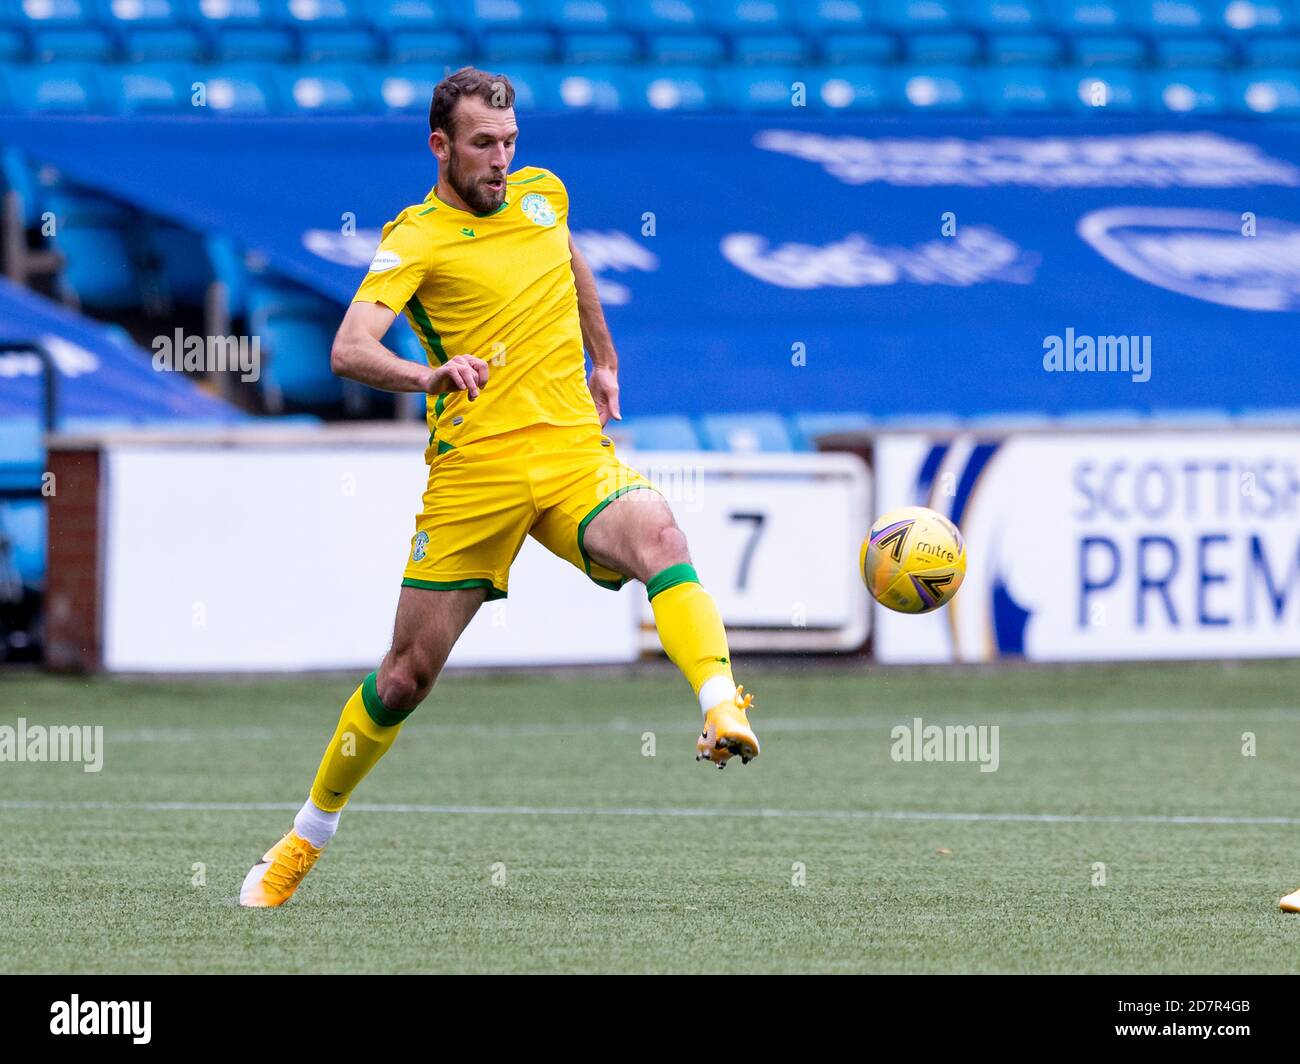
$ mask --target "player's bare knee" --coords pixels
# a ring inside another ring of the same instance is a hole
[[[686,537],[670,516],[666,522],[658,526],[646,540],[641,561],[644,574],[639,576],[643,581],[676,564],[688,564],[690,560]]]
[[[386,662],[377,675],[376,688],[381,701],[390,709],[397,711],[412,710],[428,696],[437,678],[437,671],[424,663],[400,659],[392,662]]]

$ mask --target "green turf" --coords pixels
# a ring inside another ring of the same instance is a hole
[[[759,696],[754,721],[765,748],[758,763],[719,772],[692,761],[697,713],[676,674],[446,678],[345,813],[341,832],[293,900],[280,911],[241,911],[233,901],[245,870],[286,827],[291,813],[249,804],[301,802],[351,681],[312,679],[212,682],[87,681],[23,675],[0,678],[0,722],[104,724],[107,744],[103,772],[89,775],[73,764],[0,764],[0,969],[19,972],[706,972],[1292,972],[1300,970],[1300,919],[1277,912],[1276,897],[1300,884],[1300,827],[1285,824],[1055,823],[728,815],[751,810],[1299,817],[1300,664],[1263,663],[985,671],[896,671],[817,666],[744,672]],[[970,764],[910,764],[891,761],[889,728],[918,714],[931,723],[1001,724],[1001,768],[989,774]],[[396,803],[566,812],[373,812],[362,806]],[[131,802],[232,806],[162,811],[121,808]],[[715,810],[712,816],[620,815],[614,810]],[[106,803],[102,808],[15,808],[13,802]],[[1242,732],[1257,735],[1257,757],[1242,756]],[[657,757],[642,756],[645,731],[656,735]],[[1106,864],[1107,885],[1092,886],[1094,862]],[[806,866],[806,886],[791,885],[796,861]]]

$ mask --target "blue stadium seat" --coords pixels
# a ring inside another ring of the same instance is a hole
[[[1025,33],[1042,29],[1046,20],[1037,0],[967,0],[965,11],[967,21],[974,27],[991,34],[1014,34]]]
[[[1149,75],[1148,96],[1151,106],[1175,113],[1219,114],[1228,109],[1228,97],[1226,84],[1222,73],[1216,70],[1183,69],[1153,72]]]
[[[1151,410],[1150,421],[1158,424],[1172,426],[1228,426],[1232,420],[1230,413],[1223,408],[1187,408],[1160,410]]]
[[[568,110],[616,111],[626,108],[632,91],[625,71],[615,67],[588,66],[580,70],[562,71],[557,74],[553,92]]]
[[[1125,7],[1115,0],[1046,0],[1049,21],[1060,30],[1072,34],[1088,34],[1120,32],[1128,28],[1128,16]]]
[[[1084,35],[1075,37],[1072,41],[1073,60],[1076,65],[1083,67],[1100,67],[1133,68],[1143,65],[1146,57],[1146,45],[1140,38],[1124,36],[1100,36]]]
[[[996,115],[1011,114],[1049,113],[1063,109],[1065,105],[1056,73],[1046,67],[1031,65],[1010,65],[1005,67],[985,69],[979,73],[981,95],[986,111]]]
[[[210,29],[235,26],[258,27],[270,25],[279,5],[277,0],[189,0],[188,18],[195,24]]]
[[[113,40],[107,33],[97,29],[85,29],[58,28],[38,30],[31,35],[31,52],[34,59],[40,62],[69,61],[104,63],[114,58],[116,49]]]
[[[104,103],[95,87],[93,67],[80,64],[51,63],[49,64],[7,68],[0,76],[6,87],[14,109],[26,113],[96,113],[104,110]]]
[[[491,30],[510,30],[527,31],[537,26],[539,21],[534,0],[462,0],[462,3],[450,5],[449,17],[463,25],[481,32]]]
[[[1234,419],[1238,424],[1253,425],[1280,425],[1290,427],[1300,427],[1300,408],[1245,408],[1238,411]]]
[[[722,99],[729,108],[744,112],[793,112],[794,84],[802,79],[794,68],[776,67],[756,67],[751,68],[719,70],[718,74]]]
[[[304,31],[315,28],[335,28],[344,29],[361,25],[366,21],[362,6],[357,0],[285,0],[272,11],[276,20]]]
[[[1279,67],[1300,68],[1300,37],[1280,37],[1260,36],[1243,39],[1240,43],[1244,60],[1247,66],[1258,68]]]
[[[828,66],[853,65],[871,65],[891,62],[896,56],[898,49],[897,37],[884,33],[837,34],[825,37],[821,42],[821,55],[823,63]]]
[[[941,112],[964,112],[973,109],[977,98],[975,82],[970,71],[959,67],[947,66],[902,67],[893,72],[895,86],[893,95],[905,109]]]
[[[263,255],[246,251],[233,239],[223,233],[211,233],[206,235],[204,242],[206,257],[212,269],[214,280],[221,285],[227,316],[233,320],[247,317],[250,292],[256,285],[266,290],[271,284],[268,265]]]
[[[420,341],[403,316],[399,315],[381,342],[404,359],[419,364],[428,364],[428,358]]]
[[[93,26],[100,20],[96,0],[36,0],[30,3],[16,0],[13,4],[15,19],[34,29],[42,29],[56,27],[81,28]]]
[[[556,53],[556,40],[550,33],[545,31],[498,31],[484,34],[480,43],[480,60],[489,65],[511,62],[542,63],[550,61]]]
[[[845,412],[834,412],[830,413],[799,413],[794,415],[792,437],[796,448],[802,450],[817,450],[816,441],[819,437],[842,433],[856,433],[868,431],[871,426],[871,419],[863,413]]]
[[[0,483],[7,487],[29,486],[33,484],[39,484],[41,473],[45,465],[45,453],[42,441],[42,426],[36,417],[19,417],[0,421],[0,478]]]
[[[1133,23],[1135,27],[1153,35],[1185,35],[1201,33],[1209,28],[1205,12],[1198,0],[1135,0],[1133,7]]]
[[[0,28],[0,64],[16,63],[25,60],[28,56],[28,49],[26,40],[23,34],[15,28]]]
[[[45,190],[44,203],[58,221],[51,243],[64,256],[65,266],[59,282],[61,290],[76,297],[83,305],[100,309],[125,309],[138,307],[142,304],[143,282],[140,250],[133,241],[140,228],[140,220],[134,211],[111,199],[67,185],[59,185]]]
[[[722,38],[710,33],[693,33],[687,34],[651,34],[646,40],[647,61],[652,65],[711,65],[719,63],[725,54],[725,48]]]
[[[1261,69],[1242,72],[1232,77],[1229,92],[1230,108],[1243,113],[1268,115],[1291,118],[1300,115],[1300,71],[1281,69]]]
[[[809,94],[808,106],[832,111],[859,112],[875,112],[890,106],[892,101],[889,77],[881,67],[872,65],[847,65],[823,68],[815,75]]]
[[[458,32],[420,29],[399,29],[393,31],[389,37],[387,47],[389,60],[394,63],[423,63],[434,69],[429,72],[441,71],[444,65],[456,69],[465,64],[471,53],[466,38]]]
[[[343,382],[331,372],[329,352],[342,313],[336,305],[318,296],[280,284],[257,283],[249,290],[248,325],[250,334],[261,337],[263,364],[261,384],[269,409],[279,411],[287,404],[297,406],[323,406],[341,402],[344,398]]]
[[[629,27],[646,33],[683,32],[698,31],[706,25],[702,4],[697,0],[624,0],[624,20]]]
[[[143,231],[150,267],[162,298],[168,305],[195,308],[203,307],[209,286],[214,279],[214,272],[206,251],[206,240],[202,234],[160,219],[151,219],[146,224]]]
[[[179,65],[168,63],[141,62],[128,65],[101,68],[97,73],[101,94],[110,113],[188,112],[191,108],[189,71]]]
[[[1060,38],[1047,34],[997,34],[989,38],[987,47],[989,62],[995,65],[1038,67],[1053,66],[1061,61],[1064,47]]]
[[[797,0],[790,6],[794,23],[806,32],[820,36],[834,34],[852,34],[864,32],[872,28],[872,9],[874,0]]]
[[[3,179],[2,186],[6,189],[14,191],[18,196],[22,222],[25,228],[31,228],[38,224],[44,207],[44,188],[40,179],[38,166],[17,148],[0,146],[0,175]],[[0,111],[4,108],[4,78],[0,69]]]
[[[710,450],[744,453],[771,452],[787,452],[795,449],[794,441],[784,419],[778,413],[761,413],[705,415],[699,418],[700,433],[706,448]]]
[[[305,29],[301,34],[299,49],[303,63],[363,63],[377,61],[381,56],[382,49],[379,38],[367,28],[362,27],[342,28]]]
[[[1296,29],[1300,13],[1293,3],[1289,7],[1286,0],[1214,0],[1208,6],[1208,22],[1211,27],[1231,34],[1262,33],[1278,32]]]
[[[209,37],[209,47],[214,60],[218,62],[237,62],[282,63],[291,61],[297,53],[297,41],[292,32],[284,28],[268,27],[230,26],[215,30]]]
[[[747,34],[734,37],[732,41],[733,62],[749,65],[796,65],[806,62],[809,52],[809,45],[806,39],[796,34]]]
[[[202,38],[195,30],[180,28],[145,28],[127,30],[123,35],[123,47],[126,58],[133,63],[145,63],[159,61],[196,62],[205,55],[205,46]]]
[[[538,17],[544,25],[567,34],[606,32],[618,29],[621,21],[617,6],[609,0],[540,0],[538,7]]]
[[[275,86],[276,69],[270,65],[254,63],[231,63],[203,68],[194,79],[204,87],[205,108],[214,113],[251,114],[268,114],[277,112],[281,105]]]
[[[186,0],[100,0],[98,7],[99,18],[104,25],[123,32],[144,28],[169,29],[180,26],[190,21],[193,8]]]
[[[1201,36],[1184,38],[1179,37],[1157,38],[1155,42],[1156,68],[1168,70],[1186,68],[1225,68],[1232,63],[1232,53],[1227,43],[1220,37]]]
[[[787,29],[790,24],[790,13],[786,3],[781,0],[709,0],[706,16],[710,25],[726,33],[733,35],[756,32],[777,32]]]
[[[361,9],[367,22],[383,30],[421,30],[446,29],[449,23],[448,4],[445,0],[363,0]]]
[[[366,67],[362,73],[364,83],[371,96],[386,110],[394,112],[427,113],[434,88],[441,76],[441,68],[425,62]]]
[[[1128,113],[1143,110],[1145,99],[1141,73],[1132,70],[1117,68],[1091,68],[1086,70],[1077,69],[1062,71],[1060,84],[1063,98],[1071,110],[1102,115]]]
[[[47,520],[43,501],[22,499],[0,502],[0,535],[9,541],[11,561],[23,584],[28,587],[38,588],[44,585],[46,570],[46,540]]]
[[[634,109],[656,111],[701,111],[711,109],[720,104],[721,91],[716,82],[712,71],[698,67],[682,67],[666,70],[644,69],[633,72],[630,78],[632,93],[629,103]]]
[[[640,54],[640,45],[636,37],[628,33],[617,32],[565,33],[560,40],[562,62],[566,64],[630,64],[636,62]]]
[[[978,39],[971,33],[920,33],[909,35],[906,39],[906,56],[908,61],[917,65],[939,64],[968,65],[979,61],[980,45]]]
[[[356,114],[373,110],[375,106],[365,88],[365,79],[360,69],[353,65],[317,63],[279,71],[277,77],[281,106],[287,113],[320,114]]]
[[[550,111],[560,109],[561,104],[552,90],[551,81],[545,68],[537,65],[517,63],[505,63],[500,65],[499,72],[505,74],[510,80],[516,92],[515,110],[520,111]]]
[[[617,423],[611,423],[611,427],[617,426],[620,435],[630,440],[633,448],[640,450],[671,450],[694,451],[701,449],[701,441],[689,417],[675,415],[629,418]]]
[[[897,31],[911,33],[926,31],[942,31],[954,28],[958,25],[957,9],[954,0],[880,0],[880,18],[883,25]]]

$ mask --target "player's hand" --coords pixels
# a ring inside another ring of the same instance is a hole
[[[486,385],[489,375],[489,365],[483,360],[470,355],[457,355],[450,359],[431,374],[429,385],[426,390],[431,394],[459,391],[466,391],[470,400],[476,399],[481,389]]]
[[[588,386],[596,407],[602,428],[611,420],[621,420],[619,405],[619,388],[616,370],[602,366],[594,366],[588,381]]]

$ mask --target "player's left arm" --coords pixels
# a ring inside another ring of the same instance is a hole
[[[599,299],[594,275],[575,243],[570,232],[568,238],[578,302],[579,315],[583,345],[593,364],[588,383],[602,427],[611,419],[621,420],[619,406],[618,359]]]

